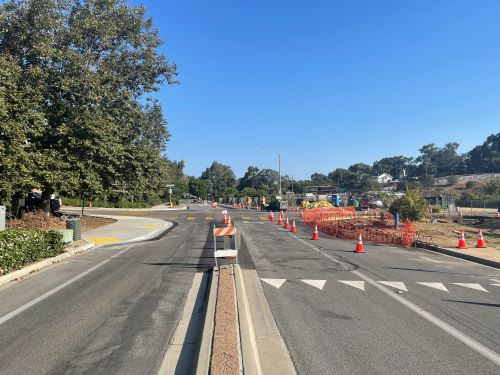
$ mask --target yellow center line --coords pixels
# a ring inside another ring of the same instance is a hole
[[[209,216],[205,217],[206,222],[207,221],[211,221],[215,219],[212,217]]]
[[[192,216],[188,216],[186,219],[186,220],[191,221],[192,221],[196,220],[196,217]]]
[[[142,228],[149,229],[156,229],[160,228],[160,226],[154,225],[147,225]]]

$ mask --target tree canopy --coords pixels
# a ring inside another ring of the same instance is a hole
[[[171,166],[165,155],[169,135],[161,106],[157,101],[150,99],[149,95],[160,88],[163,83],[174,84],[177,72],[175,65],[157,50],[162,43],[151,19],[145,16],[145,8],[128,5],[124,0],[9,0],[0,5],[0,137],[1,177],[8,176],[10,183],[1,186],[0,199],[7,204],[12,191],[26,188],[41,187],[46,196],[54,191],[91,198],[118,190],[125,191],[139,199],[148,199],[174,178]]]

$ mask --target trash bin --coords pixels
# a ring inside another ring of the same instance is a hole
[[[74,218],[70,219],[66,219],[66,229],[72,229],[73,231],[73,241],[76,241],[81,240],[81,228],[80,219],[78,218]]]

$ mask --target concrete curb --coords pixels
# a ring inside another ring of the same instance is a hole
[[[30,274],[55,263],[58,263],[70,257],[74,256],[87,250],[95,246],[92,242],[86,241],[87,243],[83,245],[70,250],[57,256],[50,258],[48,258],[24,267],[22,269],[12,272],[0,277],[0,286],[12,281]]]
[[[214,329],[214,324],[218,286],[219,271],[214,268],[211,274],[211,282],[210,284],[209,295],[203,328],[202,338],[196,363],[195,375],[208,375],[210,370],[210,362]]]
[[[235,277],[237,298],[239,318],[241,348],[244,373],[250,375],[261,375],[262,371],[255,337],[255,333],[251,317],[249,304],[241,269],[238,264],[234,267],[235,271]]]
[[[480,264],[494,268],[500,269],[500,263],[490,260],[478,257],[473,256],[468,254],[458,252],[444,248],[439,247],[432,245],[420,243],[415,247],[425,249],[439,253],[458,258],[463,259]]]

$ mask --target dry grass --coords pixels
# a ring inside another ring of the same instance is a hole
[[[454,222],[450,219],[440,219],[433,224],[429,219],[424,220],[426,221],[415,223],[418,232],[430,237],[433,243],[437,246],[451,248],[456,247],[458,243],[458,232],[463,228],[469,246],[474,246],[478,230],[480,227],[488,247],[500,250],[500,219],[493,220],[490,224],[478,225],[462,225]]]
[[[10,229],[29,229],[54,230],[65,229],[65,222],[59,218],[54,216],[47,216],[44,212],[38,211],[40,212],[28,213],[21,219],[7,220],[7,227]],[[81,224],[82,232],[84,232],[113,223],[117,220],[107,218],[84,216],[81,220]]]

